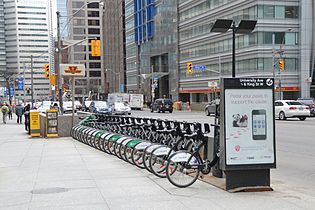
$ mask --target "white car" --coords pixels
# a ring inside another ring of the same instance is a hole
[[[303,121],[308,117],[310,117],[310,111],[309,107],[304,105],[297,101],[293,100],[278,100],[276,101],[275,102],[275,117],[280,119],[281,120],[285,120],[288,118],[298,118],[302,121]]]
[[[131,110],[130,106],[126,103],[120,102],[115,102],[113,105],[113,113],[116,114],[126,114],[130,115],[131,114]]]
[[[72,113],[72,101],[64,101],[63,104],[63,112],[66,113]],[[76,106],[74,106],[75,110],[76,112]]]
[[[45,111],[50,109],[50,104],[44,104],[40,105],[37,109],[40,113],[45,113],[47,112]]]

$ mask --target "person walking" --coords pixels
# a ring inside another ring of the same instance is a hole
[[[30,114],[30,104],[27,104],[24,108],[25,125],[25,130],[30,132],[30,126],[29,128],[30,122],[30,118],[29,120]]]
[[[15,113],[17,116],[17,122],[18,124],[22,124],[22,117],[24,113],[24,108],[20,102],[15,108]]]
[[[7,107],[5,101],[2,105],[1,110],[3,116],[2,120],[3,118],[3,123],[6,124],[6,120],[8,112],[9,112],[9,108]]]
[[[9,110],[8,115],[8,119],[11,120],[13,119],[12,113],[13,111],[12,105],[8,105]]]

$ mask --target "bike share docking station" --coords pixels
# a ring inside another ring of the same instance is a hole
[[[220,158],[220,162],[213,168],[212,173],[214,177],[222,178],[224,173],[224,179],[211,178],[210,183],[229,192],[248,191],[272,191],[270,184],[270,169],[276,167],[275,130],[274,107],[274,79],[264,78],[221,78],[222,85],[220,107],[220,114],[217,113],[216,120],[217,126],[215,127],[214,140],[214,151],[219,146],[221,149]]]

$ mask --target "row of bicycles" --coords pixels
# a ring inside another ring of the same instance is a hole
[[[181,188],[190,186],[197,180],[199,176],[210,173],[211,169],[219,160],[219,154],[217,153],[214,158],[210,160],[206,158],[207,150],[206,152],[208,138],[207,135],[210,131],[210,125],[206,124],[182,122],[158,119],[104,115],[93,115],[84,119],[77,125],[72,128],[71,135],[74,139],[111,155],[114,155],[121,159],[142,169],[145,169],[157,176],[162,178],[166,178],[174,185]]]

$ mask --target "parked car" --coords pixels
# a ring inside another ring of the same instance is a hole
[[[217,103],[219,106],[220,100],[221,99],[217,99],[210,101],[205,107],[205,113],[208,117],[209,116],[212,114],[214,115],[216,112],[216,107]]]
[[[75,109],[81,111],[83,108],[82,104],[78,101],[74,101]]]
[[[115,102],[113,105],[113,113],[116,114],[122,114],[122,115],[126,114],[130,115],[131,113],[131,109],[129,105],[127,104],[129,103],[119,102]]]
[[[72,113],[72,101],[64,101],[63,104],[63,113]],[[74,106],[75,110],[76,112],[76,109]]]
[[[89,112],[89,107],[92,101],[84,101],[83,108],[84,111]]]
[[[313,98],[298,98],[297,101],[307,106],[309,106],[311,115],[315,116],[315,99]]]
[[[105,101],[92,101],[89,107],[89,111],[93,113],[107,114],[111,114],[112,110],[108,105],[109,104]]]
[[[161,112],[165,113],[165,111],[169,111],[171,114],[173,111],[173,103],[171,99],[156,99],[152,105],[151,106],[151,112],[157,111],[158,113]]]
[[[275,102],[275,117],[280,119],[281,120],[285,120],[288,118],[298,118],[302,121],[303,121],[308,117],[310,116],[310,111],[309,107],[304,105],[297,101],[293,100],[278,100],[276,101]]]

